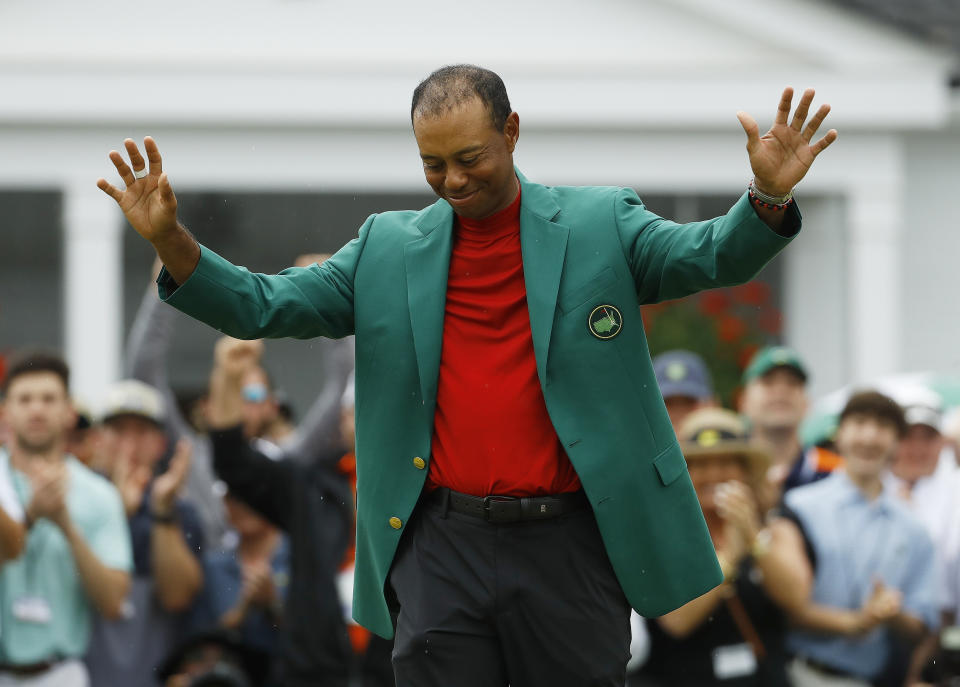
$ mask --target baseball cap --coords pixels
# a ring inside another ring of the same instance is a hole
[[[153,387],[138,380],[129,379],[114,383],[107,390],[101,411],[100,420],[104,422],[120,416],[137,416],[148,420],[158,425],[162,425],[164,418],[164,407],[163,398],[159,391]]]
[[[794,370],[805,383],[809,376],[807,369],[799,355],[795,350],[784,346],[775,346],[762,349],[752,357],[743,374],[743,383],[746,384],[766,374],[773,369],[780,367],[786,367]]]
[[[943,421],[943,405],[941,397],[935,392],[923,387],[912,387],[904,389],[897,390],[892,394],[894,398],[903,408],[905,420],[908,426],[917,425],[927,425],[940,433]]]
[[[713,388],[711,376],[703,359],[698,355],[692,352],[684,350],[673,350],[662,353],[652,360],[657,383],[664,398],[682,396],[704,400],[713,396]]]

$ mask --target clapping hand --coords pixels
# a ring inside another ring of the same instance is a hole
[[[33,493],[26,511],[29,519],[34,520],[41,518],[46,518],[63,529],[66,525],[68,518],[66,502],[67,478],[66,464],[61,463],[52,464],[44,463],[38,463],[31,472],[30,476]]]
[[[902,593],[898,590],[887,586],[880,580],[874,580],[872,592],[870,596],[861,608],[860,612],[861,618],[861,630],[865,632],[890,622],[898,616],[902,608]]]
[[[192,451],[192,446],[188,440],[182,438],[177,444],[173,455],[166,471],[155,479],[151,494],[151,507],[154,513],[165,516],[171,513],[176,498],[186,480],[190,466]]]
[[[143,495],[152,475],[149,467],[136,462],[134,457],[135,447],[132,441],[121,441],[113,440],[106,443],[109,450],[113,450],[111,477],[121,497],[127,517],[131,517],[139,508],[143,500]]]
[[[756,500],[748,486],[738,481],[728,481],[715,486],[714,499],[718,515],[723,519],[724,523],[722,544],[719,552],[731,565],[736,565],[751,551],[753,543],[761,529]]]
[[[747,149],[756,184],[759,190],[773,196],[783,196],[790,192],[805,175],[816,157],[838,138],[836,129],[831,129],[815,143],[811,144],[813,137],[829,112],[831,107],[824,103],[807,123],[807,116],[815,93],[813,89],[805,90],[788,125],[794,89],[788,87],[783,92],[773,125],[767,133],[760,137],[757,122],[747,113],[738,111],[737,116],[747,136]]]

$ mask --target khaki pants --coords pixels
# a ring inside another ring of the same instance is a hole
[[[8,673],[0,673],[0,687],[89,687],[89,677],[85,666],[80,660],[71,659],[61,662],[44,672],[29,676],[19,676]]]
[[[856,677],[836,676],[827,674],[812,666],[802,659],[796,657],[787,666],[788,676],[793,687],[871,687],[869,682]]]

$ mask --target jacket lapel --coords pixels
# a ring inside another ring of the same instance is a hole
[[[436,399],[437,383],[441,353],[446,292],[452,243],[452,208],[444,201],[438,201],[426,211],[419,224],[423,236],[406,244],[404,248],[408,303],[423,402],[431,412]]]
[[[552,221],[560,212],[560,208],[544,187],[530,183],[518,172],[522,187],[521,206],[521,247],[528,307],[538,374],[542,386],[546,386],[547,379],[546,374],[549,347],[569,232],[568,227]]]

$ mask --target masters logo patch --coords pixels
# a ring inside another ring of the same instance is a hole
[[[588,318],[588,329],[593,335],[602,340],[611,339],[619,334],[622,328],[622,316],[619,310],[614,306],[607,304],[595,307],[591,312]]]

